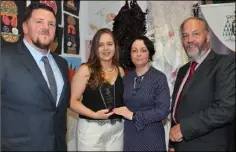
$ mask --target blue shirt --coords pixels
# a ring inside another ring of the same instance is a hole
[[[41,60],[43,56],[47,56],[50,64],[52,68],[55,78],[57,86],[57,97],[56,106],[57,106],[61,95],[64,83],[60,70],[53,57],[50,53],[50,51],[49,50],[47,54],[42,54],[42,53],[38,51],[33,47],[24,39],[23,40],[23,41],[26,46],[30,52],[40,69],[50,89],[49,84],[45,69],[43,61]]]

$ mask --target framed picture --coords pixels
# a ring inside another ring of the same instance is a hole
[[[80,42],[79,23],[79,19],[76,18],[72,16],[65,13],[64,14],[64,53],[70,54],[74,54],[79,55],[80,47]]]
[[[68,12],[76,16],[79,16],[80,0],[64,0],[64,5],[63,5],[64,7],[64,11]]]
[[[68,63],[69,77],[70,81],[71,81],[76,71],[79,67],[81,63],[81,58],[73,57],[71,57],[61,56],[66,59]]]
[[[24,16],[24,11],[26,7],[26,1],[13,1],[10,0],[6,1],[1,1],[1,42],[2,46],[10,45],[13,43],[15,43],[22,39],[23,39],[23,35],[22,24]]]

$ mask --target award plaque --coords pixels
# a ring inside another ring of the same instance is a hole
[[[114,107],[115,109],[115,86],[112,86],[106,83],[104,83],[100,86],[99,91],[101,96],[104,104],[106,108],[110,110],[111,111]]]

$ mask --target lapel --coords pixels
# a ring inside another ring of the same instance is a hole
[[[33,57],[30,53],[28,49],[23,42],[24,41],[22,41],[18,43],[18,47],[19,53],[20,53],[19,58],[24,65],[33,77],[40,87],[43,93],[44,92],[50,99],[51,103],[55,106],[55,103],[53,97],[45,79],[44,78],[42,73],[40,69],[35,61]]]
[[[179,90],[180,86],[181,85],[184,78],[190,66],[190,62],[189,62],[186,64],[181,68],[179,70],[177,74],[177,79],[176,77],[175,85],[172,98],[173,98],[172,102],[175,102],[177,94]]]
[[[199,84],[199,81],[206,76],[211,69],[212,65],[212,64],[214,60],[216,55],[212,49],[211,51],[205,59],[199,66],[196,70],[193,75],[189,81],[185,86],[182,93],[182,97],[184,97],[189,90],[195,85]]]
[[[66,78],[64,67],[63,69],[64,66],[62,62],[60,62],[60,60],[56,54],[51,52],[51,54],[53,57],[57,65],[60,70],[60,72],[61,72],[64,83],[62,90],[61,95],[58,102],[57,107],[59,107],[59,106],[62,101],[64,97],[66,84],[68,80],[67,81],[67,76]]]

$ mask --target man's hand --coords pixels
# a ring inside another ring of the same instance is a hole
[[[170,129],[169,139],[173,142],[179,142],[183,140],[183,136],[181,131],[180,128],[180,124],[178,124],[174,126]]]

